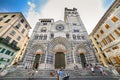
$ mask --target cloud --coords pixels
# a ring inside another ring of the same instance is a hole
[[[29,1],[28,2],[29,7],[30,5],[30,9],[28,10],[32,10],[37,6],[35,4]]]
[[[75,8],[73,7],[77,8],[79,13],[84,25],[85,25],[86,29],[87,29],[88,33],[90,33],[96,25],[105,12],[106,11],[105,8],[104,9],[102,2],[103,4],[102,0],[48,0],[48,3],[47,1],[45,5],[45,2],[41,9],[37,11],[40,11],[38,12],[35,11],[36,5],[37,7],[39,6],[34,4],[36,3],[28,2],[29,8],[30,6],[27,19],[30,24],[32,27],[33,28],[38,20],[38,19],[43,18],[51,18],[55,19],[55,21],[59,20],[63,20],[64,18],[64,9],[65,7],[70,8]]]

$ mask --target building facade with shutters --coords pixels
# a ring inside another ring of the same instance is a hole
[[[7,66],[8,65],[14,64],[16,62],[22,58],[26,45],[28,41],[28,33],[30,29],[30,26],[22,14],[23,13],[15,12],[11,12],[9,13],[0,13],[0,69],[1,69]]]
[[[105,65],[110,64],[116,67],[120,67],[120,2],[119,0],[115,0],[114,2],[107,11],[101,19],[93,30],[91,34],[90,35],[94,45],[98,46],[96,48],[95,46],[98,56],[99,54],[99,57],[103,63]]]
[[[76,8],[71,9],[65,8],[64,21],[60,20],[54,22],[54,19],[39,19],[39,22],[37,22],[32,34],[25,52],[24,61],[23,61],[25,68],[38,69],[55,69],[63,67],[63,68],[68,69],[73,69],[76,64],[79,68],[85,67],[85,64],[88,63],[95,63],[96,61],[89,37],[87,32],[78,13]]]

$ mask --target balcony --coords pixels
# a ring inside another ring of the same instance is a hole
[[[14,49],[14,50],[18,50],[17,51],[21,49],[17,46],[13,44],[9,43],[9,41],[4,38],[1,38],[0,36],[0,43],[2,43]]]

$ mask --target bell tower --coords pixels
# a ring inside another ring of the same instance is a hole
[[[70,27],[77,27],[78,25],[79,29],[81,29],[80,33],[81,32],[87,32],[84,25],[82,21],[76,8],[71,9],[65,8],[64,17],[64,21],[69,24]],[[76,29],[76,31],[77,31],[77,30]]]

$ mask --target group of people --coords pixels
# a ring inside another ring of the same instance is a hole
[[[58,80],[69,80],[69,75],[67,73],[67,75],[63,77],[63,67],[59,68],[61,69],[56,69],[58,70],[54,72],[50,72],[51,77],[52,76],[56,76]]]
[[[108,75],[105,70],[104,70],[102,66],[97,66],[99,65],[92,66],[94,65],[90,64],[88,65],[88,69],[90,69],[92,73],[93,77],[94,76],[96,75],[95,70],[95,69],[99,71],[101,75],[104,75],[102,76],[107,75]]]
[[[90,63],[89,64],[85,63],[84,64],[84,69],[89,70],[91,71],[93,76],[97,75],[96,72],[97,71],[102,75],[108,75],[105,70],[104,70],[102,66],[98,66],[97,64],[94,65]],[[78,66],[76,64],[74,67],[74,70],[79,70]]]

